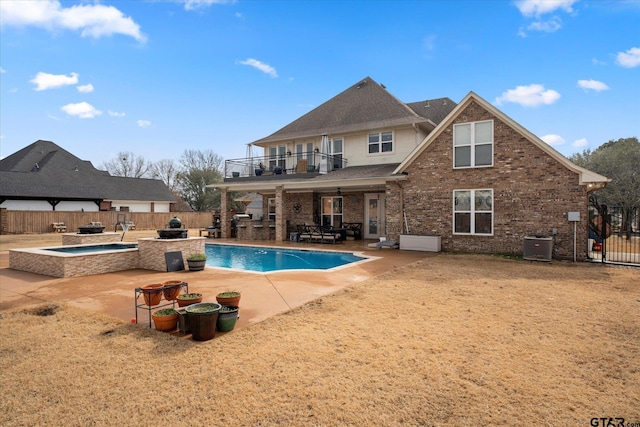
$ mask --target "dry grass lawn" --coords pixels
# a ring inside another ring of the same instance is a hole
[[[239,425],[245,426],[340,425],[385,426],[408,425],[519,425],[588,426],[593,417],[625,417],[626,423],[640,422],[640,269],[584,264],[526,262],[486,256],[442,254],[360,283],[255,325],[200,343],[64,306],[44,317],[32,311],[3,312],[0,319],[1,386],[0,424],[5,426],[58,425]]]

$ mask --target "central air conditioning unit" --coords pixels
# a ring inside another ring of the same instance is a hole
[[[527,260],[542,261],[550,262],[552,259],[553,241],[553,237],[537,236],[525,236],[523,243],[523,259]]]

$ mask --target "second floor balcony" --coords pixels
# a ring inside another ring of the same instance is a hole
[[[225,160],[224,178],[242,178],[281,175],[283,177],[289,177],[293,174],[322,174],[346,167],[347,160],[342,157],[342,154],[328,154],[317,151],[294,153],[287,152],[286,154],[274,156],[254,156],[246,158],[234,159]]]

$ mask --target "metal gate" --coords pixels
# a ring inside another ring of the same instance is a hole
[[[598,203],[596,197],[591,195],[590,200],[589,225],[589,257],[593,260],[598,260],[604,263],[636,265],[640,267],[640,225],[638,221],[639,212],[638,207],[626,211],[620,208],[613,208],[609,209],[607,205]]]

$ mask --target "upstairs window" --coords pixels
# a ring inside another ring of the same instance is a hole
[[[388,152],[393,152],[393,132],[381,132],[379,133],[375,133],[369,134],[368,143],[368,153],[372,154]]]
[[[343,138],[333,138],[331,141],[331,153],[333,161],[333,169],[339,169],[343,167]]]
[[[461,124],[455,124],[453,128],[454,150],[454,168],[484,167],[493,165],[493,120]]]
[[[493,190],[489,189],[483,189],[481,190],[456,190],[453,192],[454,202],[454,234],[493,235],[493,230],[492,226],[493,222]]]

